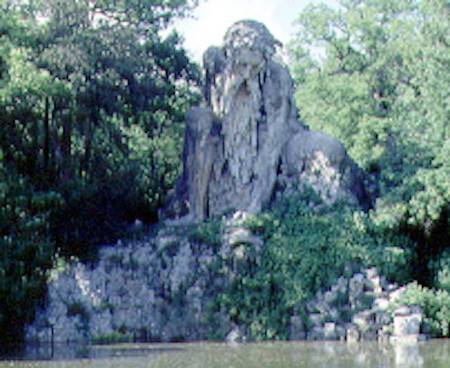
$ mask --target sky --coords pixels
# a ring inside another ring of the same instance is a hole
[[[175,28],[185,37],[185,46],[195,61],[201,61],[203,53],[209,46],[214,45],[218,46],[222,44],[223,37],[227,29],[234,23],[239,20],[246,19],[253,19],[263,22],[275,37],[284,44],[287,44],[294,32],[295,27],[292,25],[301,11],[308,3],[320,3],[320,0],[200,0],[200,3],[194,12],[193,18],[179,21],[175,24]],[[336,2],[333,0],[326,0],[325,2],[330,5]]]

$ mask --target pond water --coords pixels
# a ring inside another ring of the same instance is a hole
[[[332,368],[351,368],[355,367],[376,368],[450,368],[450,340],[432,340],[424,343],[414,344],[380,345],[375,343],[364,343],[351,345],[341,342],[317,342],[259,343],[232,346],[216,343],[148,344],[125,344],[109,346],[57,346],[53,348],[49,346],[27,347],[20,356],[0,360],[0,368],[48,368],[52,367],[77,368],[129,368],[163,368],[167,367],[174,368],[262,368],[266,367],[277,368],[305,367]]]

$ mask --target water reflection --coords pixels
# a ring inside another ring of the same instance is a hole
[[[395,358],[396,368],[423,368],[424,361],[419,350],[419,347],[417,343],[412,344],[404,343],[398,343],[394,345]]]
[[[0,357],[0,360],[7,361],[32,361],[36,362],[43,361],[67,361],[90,360],[101,360],[119,358],[144,357],[166,353],[182,352],[185,350],[174,344],[169,345],[131,344],[122,344],[105,346],[99,345],[95,346],[86,344],[28,344],[21,351],[13,356],[8,356]]]
[[[227,367],[240,368],[292,368],[312,367],[325,368],[352,368],[356,367],[375,368],[448,368],[450,360],[450,340],[437,340],[424,343],[385,345],[374,343],[348,344],[340,342],[265,343],[240,345],[233,347],[223,344],[200,343],[192,344],[134,344],[110,346],[55,346],[53,352],[50,346],[36,346],[27,348],[20,360],[0,362],[0,367],[29,368],[67,367],[80,368],[93,367],[112,368],[116,367],[127,368],[162,368],[166,367],[177,368],[223,368]]]

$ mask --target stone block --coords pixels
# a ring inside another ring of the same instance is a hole
[[[394,315],[394,336],[416,335],[420,333],[420,328],[422,320],[422,316],[419,312],[407,315]]]
[[[334,322],[340,322],[340,314],[337,308],[332,308],[328,311],[327,315],[328,319],[329,319]]]
[[[225,338],[225,342],[231,345],[233,345],[237,344],[246,340],[241,330],[238,326],[234,326],[228,333]]]
[[[234,228],[230,229],[227,235],[227,239],[230,246],[232,246],[245,243],[250,243],[250,244],[254,242],[254,237],[249,229],[244,228],[240,227],[236,227],[238,228]]]
[[[397,316],[408,316],[412,311],[410,307],[408,306],[400,306],[394,311],[394,315]]]
[[[325,301],[320,301],[316,303],[316,309],[322,314],[327,315],[329,313],[330,307]]]
[[[378,342],[383,343],[388,343],[390,340],[391,334],[391,330],[390,326],[386,325],[385,325],[380,329],[378,331],[378,337],[377,335]]]
[[[378,277],[378,272],[376,268],[369,268],[365,270],[365,273],[368,280],[373,279],[377,277]]]
[[[350,279],[349,284],[349,299],[350,303],[354,309],[358,308],[359,304],[358,300],[363,292],[364,288],[364,277],[362,274],[358,273],[359,274],[356,274]]]
[[[377,311],[375,314],[375,323],[378,325],[387,325],[391,322],[391,318],[389,314],[387,312],[383,311]]]
[[[382,294],[383,290],[382,285],[382,278],[379,276],[374,276],[374,277],[366,279],[365,282],[365,287],[369,290],[373,291],[374,293],[378,295]]]

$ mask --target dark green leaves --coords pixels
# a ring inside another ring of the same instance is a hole
[[[373,195],[378,197],[373,217],[377,224],[408,234],[419,243],[420,258],[433,257],[449,246],[440,240],[449,237],[448,217],[450,198],[450,154],[448,146],[450,141],[450,41],[450,8],[447,1],[436,0],[366,1],[349,0],[340,2],[340,6],[335,8],[320,6],[309,7],[299,16],[297,36],[291,45],[292,66],[297,84],[297,102],[302,116],[312,128],[325,131],[341,140],[354,160],[371,175]]]
[[[138,219],[152,221],[157,218],[157,210],[163,203],[179,172],[185,110],[197,97],[195,87],[200,77],[197,67],[190,62],[178,36],[174,34],[164,37],[160,35],[173,18],[186,15],[196,2],[188,0],[126,1],[43,0],[35,1],[0,1],[0,151],[2,155],[0,167],[0,251],[4,255],[0,262],[0,329],[5,332],[9,326],[18,325],[10,339],[20,338],[21,328],[33,315],[33,305],[43,295],[46,269],[50,267],[54,253],[91,258],[97,245],[113,240],[124,232],[128,224]]]

